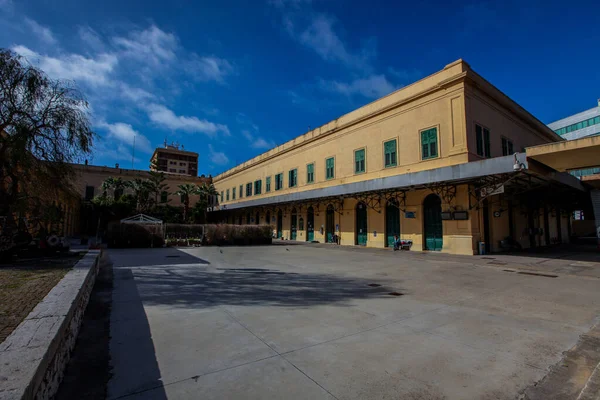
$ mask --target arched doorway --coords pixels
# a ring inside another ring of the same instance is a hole
[[[266,217],[265,221],[267,225],[270,225],[271,224],[270,211],[267,211],[266,216]]]
[[[251,220],[251,214],[248,212],[246,215],[246,223],[247,225],[250,224]]]
[[[260,215],[258,211],[256,214],[255,224],[258,225],[260,220]]]
[[[292,208],[291,214],[290,225],[290,240],[296,240],[297,238],[297,213],[295,208]]]
[[[314,210],[312,206],[308,208],[307,213],[307,223],[306,227],[307,231],[307,235],[306,236],[308,241],[310,242],[314,240]]]
[[[424,227],[424,250],[429,250],[440,251],[443,246],[443,232],[441,214],[441,200],[436,194],[430,194],[425,199],[423,203]]]
[[[282,236],[282,231],[283,219],[282,210],[279,210],[277,214],[277,228],[276,226],[277,232],[277,238],[281,238]]]
[[[335,231],[334,220],[334,209],[332,205],[328,205],[327,207],[326,214],[325,241],[328,243],[333,243],[333,236]]]
[[[386,241],[385,243],[386,247],[394,247],[394,235],[400,235],[400,211],[398,203],[394,199],[387,202],[385,211],[386,213],[386,226],[385,224],[386,232]]]
[[[238,217],[238,225],[242,225],[242,216],[241,213]]]
[[[368,231],[367,222],[367,209],[365,203],[359,202],[356,207],[356,240],[355,244],[363,246],[366,246],[367,242]]]

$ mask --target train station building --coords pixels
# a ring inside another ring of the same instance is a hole
[[[525,248],[568,242],[570,235],[570,216],[573,210],[591,208],[590,186],[568,173],[569,167],[557,169],[553,162],[558,150],[566,160],[578,156],[577,143],[571,155],[551,145],[565,143],[562,138],[479,75],[464,60],[458,60],[431,75],[274,148],[213,178],[214,185],[221,195],[220,203],[211,216],[218,221],[240,224],[272,224],[276,237],[286,240],[332,242],[338,237],[340,245],[360,245],[372,247],[390,247],[395,235],[413,241],[412,251],[432,250],[458,254],[474,254],[499,251],[517,246]],[[587,138],[595,141],[580,146],[591,154],[587,167],[600,161],[600,142]]]

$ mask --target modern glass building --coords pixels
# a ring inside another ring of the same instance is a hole
[[[548,124],[548,127],[567,140],[572,140],[590,136],[600,135],[600,99],[598,99],[598,105],[595,107]],[[583,170],[571,171],[571,174],[577,177],[585,176],[595,174],[600,174],[600,168],[592,168]]]

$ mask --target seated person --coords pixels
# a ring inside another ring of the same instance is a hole
[[[398,235],[394,235],[394,248],[393,246],[394,251],[399,250],[401,242]]]

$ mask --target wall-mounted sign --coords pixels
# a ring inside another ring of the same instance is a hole
[[[444,220],[451,220],[452,218],[452,213],[450,212],[441,212],[441,219]]]
[[[416,212],[412,211],[406,211],[405,214],[405,218],[410,219],[408,218],[412,219],[416,218]]]
[[[493,195],[504,193],[504,185],[496,185],[498,186],[493,186],[481,188],[480,191],[480,197],[484,198]]]
[[[456,220],[468,220],[468,211],[457,211],[453,212],[453,219]]]

